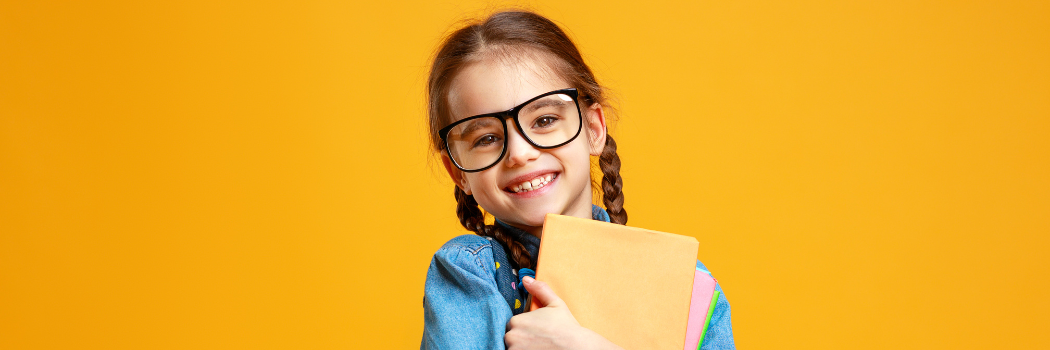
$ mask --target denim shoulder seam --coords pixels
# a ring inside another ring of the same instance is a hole
[[[445,256],[450,261],[460,260],[453,258],[461,253],[466,253],[471,255],[474,264],[480,269],[489,273],[494,273],[483,261],[483,253],[487,248],[490,257],[493,255],[492,250],[491,241],[485,237],[470,234],[466,234],[454,238],[441,247],[435,255]]]
[[[448,250],[454,248],[461,248],[464,250],[473,254],[477,254],[485,248],[490,246],[492,243],[488,238],[472,234],[464,234],[466,235],[461,235],[454,238],[445,243],[438,251]]]

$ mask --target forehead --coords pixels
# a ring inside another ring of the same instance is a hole
[[[449,103],[453,121],[476,115],[505,111],[538,95],[551,91],[570,87],[565,81],[556,75],[553,65],[538,57],[507,58],[487,57],[470,64],[459,72],[452,82],[449,97]]]

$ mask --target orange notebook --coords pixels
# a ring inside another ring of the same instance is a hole
[[[536,279],[547,283],[564,300],[579,323],[623,348],[635,350],[648,349],[681,350],[684,346],[699,243],[695,238],[585,219],[551,214],[547,214],[545,221],[538,258]]]

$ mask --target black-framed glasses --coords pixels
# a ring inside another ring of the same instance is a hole
[[[444,142],[447,153],[457,168],[466,172],[475,172],[487,169],[498,163],[507,153],[507,130],[506,119],[512,118],[516,127],[528,143],[537,148],[550,149],[562,146],[574,140],[582,130],[582,116],[578,101],[578,89],[570,88],[544,93],[506,111],[473,116],[455,122],[439,130],[439,135]]]

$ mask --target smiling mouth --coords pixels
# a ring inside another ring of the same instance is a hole
[[[547,185],[557,177],[557,173],[552,173],[540,176],[535,178],[509,187],[504,189],[505,191],[513,193],[523,193],[539,189]]]

